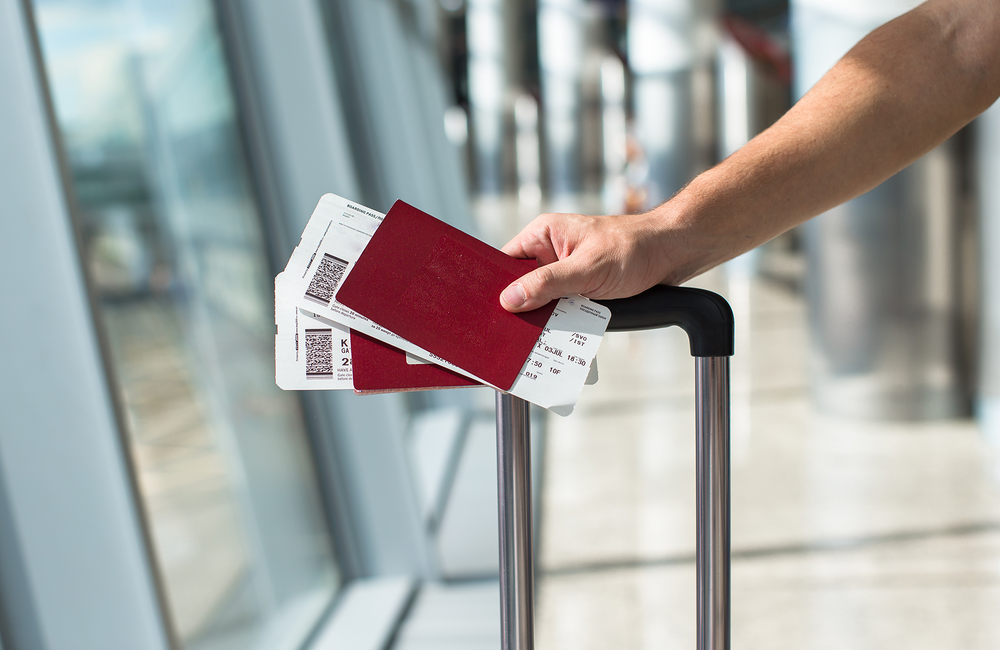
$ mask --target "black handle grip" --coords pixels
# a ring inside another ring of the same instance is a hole
[[[630,298],[596,301],[611,309],[611,318],[607,331],[629,331],[651,329],[677,325],[686,331],[689,337],[692,357],[715,357],[732,356],[734,352],[734,318],[732,310],[727,301],[717,294],[706,290],[658,285]]]

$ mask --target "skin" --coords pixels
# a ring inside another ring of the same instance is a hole
[[[873,188],[935,147],[988,108],[1000,95],[1000,0],[931,0],[881,27],[862,40],[774,125],[723,162],[699,176],[667,202],[644,214],[600,216],[543,213],[501,249],[519,258],[537,258],[542,265],[503,290],[499,301],[508,311],[530,311],[560,296],[577,293],[592,298],[628,298],[656,284],[678,285],[719,264],[764,243],[792,227]]]

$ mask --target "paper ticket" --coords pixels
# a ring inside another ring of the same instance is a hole
[[[408,353],[484,383],[488,383],[371,321],[337,302],[335,298],[337,289],[381,222],[383,214],[331,194],[322,197],[285,269],[286,279],[281,286],[282,298],[325,319],[331,320],[383,341]],[[587,378],[610,317],[608,308],[580,296],[561,298],[509,393],[563,415],[571,413]]]
[[[275,278],[275,322],[277,329],[275,342],[276,384],[284,390],[318,390],[353,389],[352,362],[349,329],[343,325],[317,316],[311,312],[297,307],[295,302],[287,299],[288,292],[285,288],[287,276],[283,273]]]

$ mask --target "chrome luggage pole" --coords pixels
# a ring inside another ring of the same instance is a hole
[[[530,426],[528,402],[498,390],[496,400],[498,468],[500,589],[502,650],[533,650],[533,545],[531,499]]]
[[[608,331],[632,331],[679,325],[687,332],[696,362],[696,472],[697,494],[696,560],[697,586],[697,650],[730,650],[730,365],[729,358],[734,352],[734,323],[732,309],[721,296],[699,289],[656,286],[634,297],[604,302],[612,310]],[[524,400],[498,391],[496,398],[500,551],[501,638],[503,650],[533,650],[533,584],[530,441],[528,405]]]
[[[730,650],[730,486],[729,357],[696,357],[696,496],[697,650]]]

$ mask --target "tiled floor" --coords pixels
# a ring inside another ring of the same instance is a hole
[[[972,421],[907,424],[863,423],[820,415],[811,410],[807,391],[805,311],[800,297],[790,290],[759,282],[741,290],[719,285],[712,288],[725,289],[739,314],[738,355],[733,362],[733,649],[777,650],[894,648],[947,650],[1000,647],[1000,453],[985,442]],[[600,383],[586,389],[576,413],[568,418],[551,417],[545,459],[536,637],[539,650],[695,648],[693,370],[683,332],[670,330],[609,336],[599,355]]]

